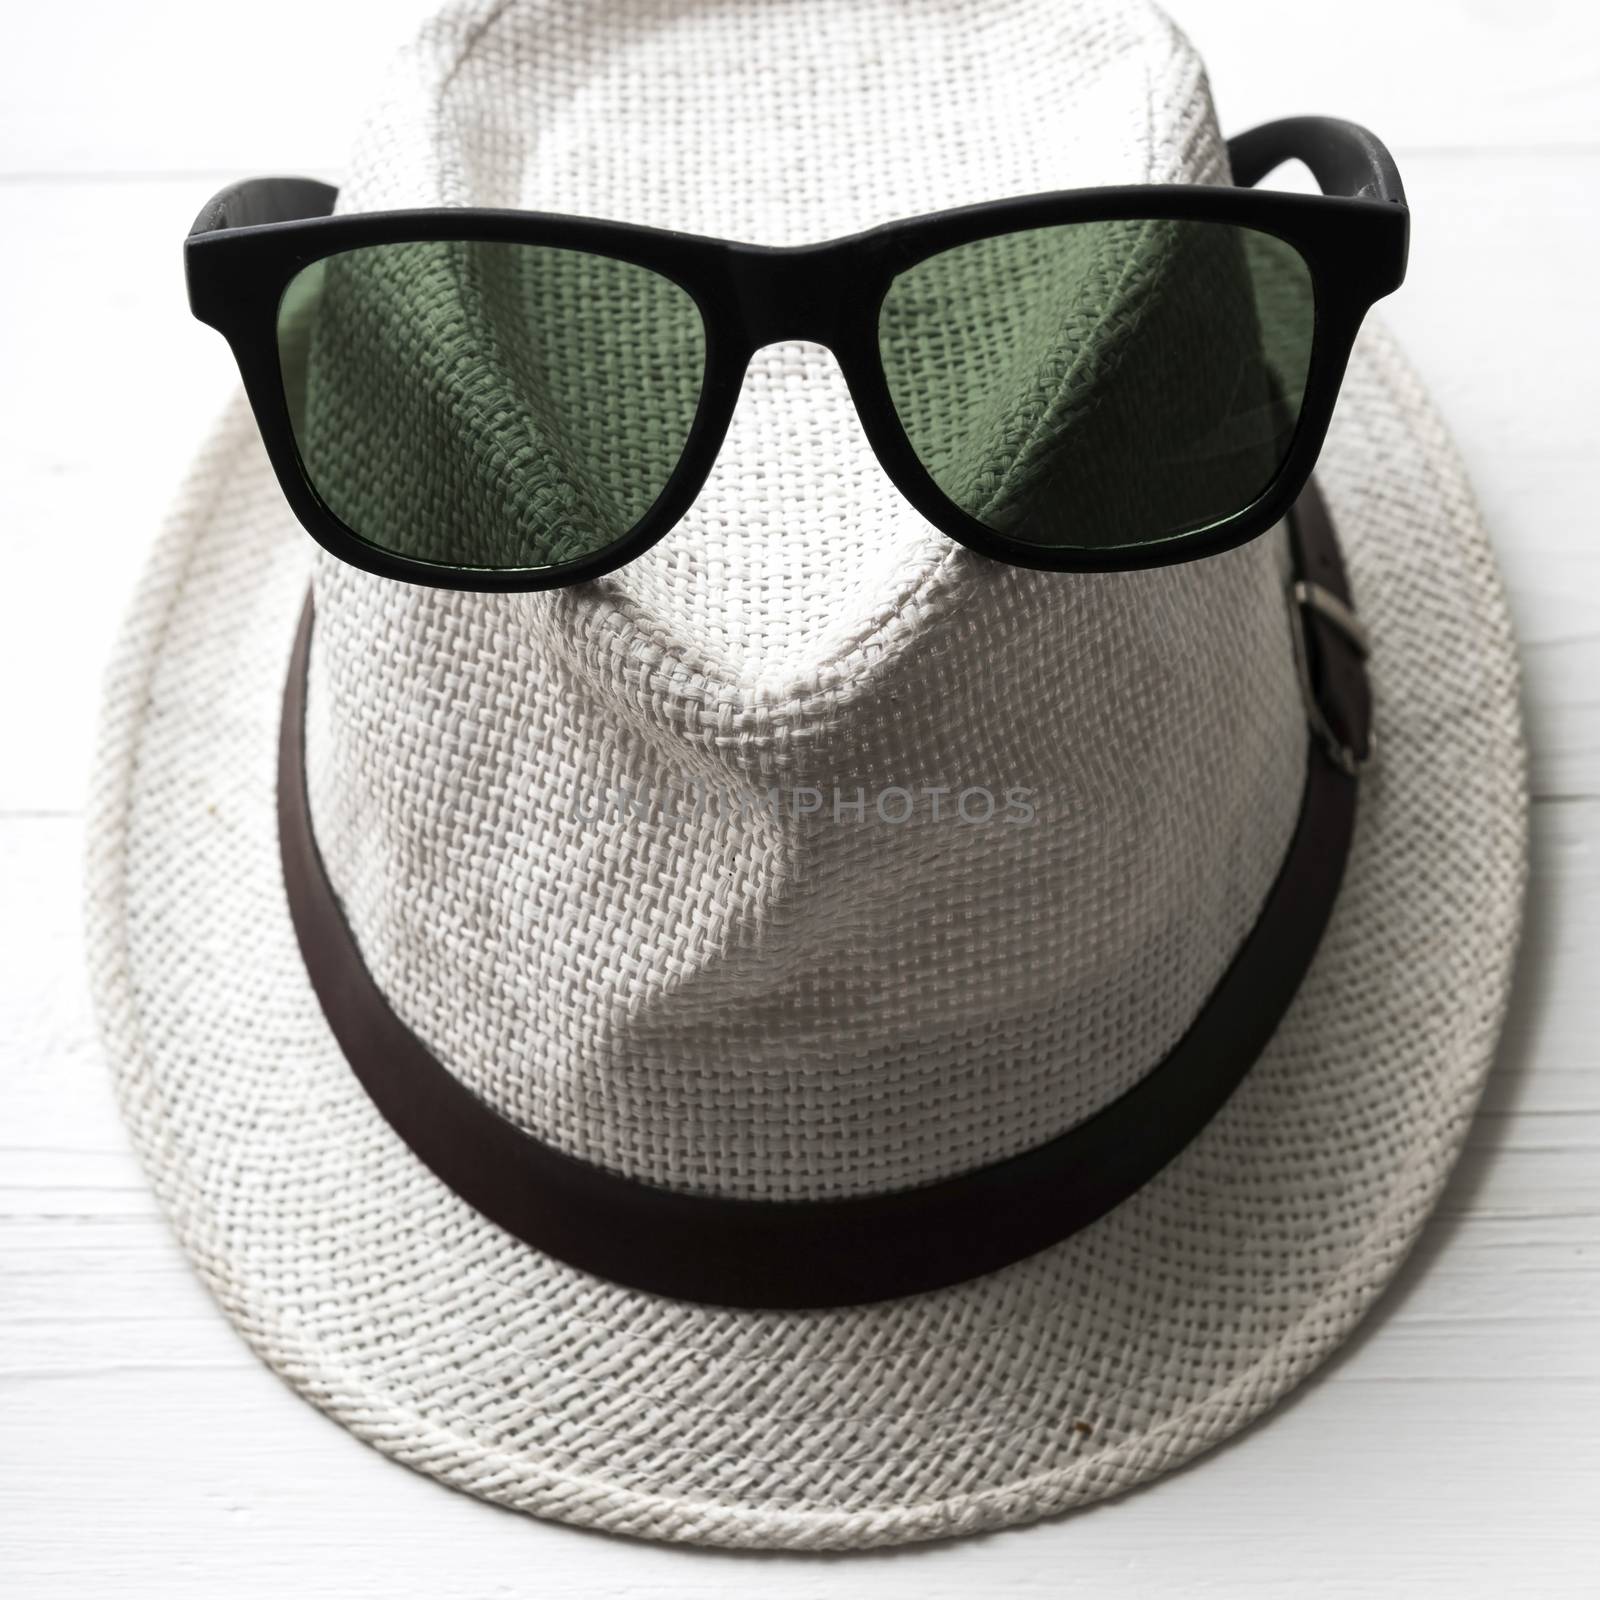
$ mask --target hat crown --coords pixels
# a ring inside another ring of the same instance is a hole
[[[1283,598],[1284,552],[1276,534],[1223,556],[1161,571],[1084,577],[1025,572],[981,560],[931,530],[883,477],[826,350],[786,343],[757,354],[714,474],[690,514],[651,552],[598,584],[526,597],[405,588],[320,558],[307,722],[307,781],[321,850],[369,965],[393,1005],[447,1066],[506,1116],[570,1153],[656,1184],[746,1197],[816,1197],[904,1188],[1017,1152],[1077,1123],[1130,1086],[1175,1044],[1253,922],[1295,823],[1305,744]],[[1225,180],[1225,155],[1196,56],[1160,13],[1139,3],[1008,0],[586,3],[476,0],[435,18],[407,53],[364,134],[340,203],[345,210],[462,203],[590,214],[776,244],[815,241],[923,210],[1078,184]]]

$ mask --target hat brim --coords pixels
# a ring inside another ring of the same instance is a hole
[[[279,873],[273,797],[280,690],[311,564],[308,543],[283,508],[246,410],[236,404],[211,439],[152,558],[110,675],[90,833],[89,928],[93,986],[126,1120],[186,1252],[245,1338],[296,1390],[383,1452],[473,1494],[540,1515],[655,1539],[753,1547],[864,1548],[1013,1524],[1094,1501],[1176,1466],[1243,1427],[1327,1358],[1371,1305],[1416,1239],[1458,1152],[1492,1058],[1507,999],[1526,873],[1525,783],[1514,646],[1489,544],[1453,451],[1415,378],[1379,328],[1360,340],[1319,471],[1373,646],[1380,762],[1363,777],[1356,840],[1338,905],[1312,971],[1265,1055],[1194,1145],[1133,1198],[1092,1227],[1025,1262],[950,1289],[838,1312],[748,1312],[672,1302],[589,1277],[506,1236],[441,1185],[386,1125],[339,1054],[301,967]]]

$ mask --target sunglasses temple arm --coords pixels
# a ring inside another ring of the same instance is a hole
[[[202,208],[190,231],[190,237],[236,228],[303,220],[331,215],[338,189],[320,181],[304,178],[272,177],[246,180],[220,191]]]
[[[1251,188],[1288,160],[1300,160],[1307,166],[1325,194],[1405,204],[1404,191],[1398,168],[1385,146],[1370,131],[1354,123],[1326,117],[1299,117],[1268,123],[1242,133],[1227,143],[1235,185]]]
[[[1385,146],[1369,131],[1355,123],[1324,117],[1299,117],[1263,124],[1227,141],[1235,185],[1251,188],[1285,161],[1302,160],[1326,194],[1406,203],[1399,170]],[[190,230],[191,236],[227,229],[299,220],[331,215],[338,189],[317,180],[301,178],[259,178],[232,185],[212,197],[201,210]]]
[[[1369,131],[1355,123],[1324,117],[1299,117],[1264,124],[1232,138],[1227,145],[1235,185],[1251,188],[1285,161],[1302,160],[1325,193],[1405,203],[1404,189],[1397,166],[1385,146]],[[302,178],[258,178],[234,184],[216,194],[202,208],[190,230],[190,237],[220,230],[300,220],[331,215],[338,189],[317,180]]]

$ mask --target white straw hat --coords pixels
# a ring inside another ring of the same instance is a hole
[[[89,909],[94,985],[128,1123],[186,1250],[245,1338],[292,1386],[383,1452],[465,1490],[542,1516],[660,1539],[747,1546],[864,1547],[1012,1524],[1128,1489],[1240,1429],[1326,1358],[1375,1299],[1413,1242],[1461,1145],[1502,1021],[1525,876],[1524,782],[1513,641],[1478,512],[1436,416],[1386,335],[1362,334],[1318,470],[1370,648],[1379,760],[1365,772],[1345,878],[1313,965],[1259,1060],[1184,1151],[1099,1220],[999,1270],[869,1304],[748,1310],[655,1293],[568,1264],[501,1229],[432,1173],[370,1100],[323,1018],[286,907],[275,800],[282,688],[309,579],[317,599],[304,725],[305,781],[319,854],[370,973],[397,1015],[453,1076],[512,1124],[589,1167],[687,1195],[810,1203],[917,1189],[1028,1152],[1115,1103],[1173,1050],[1255,926],[1296,829],[1309,759],[1282,531],[1193,564],[1101,576],[1030,572],[983,560],[931,529],[887,482],[826,351],[782,344],[756,358],[712,479],[684,521],[642,558],[592,585],[506,597],[402,586],[317,555],[285,505],[242,400],[221,420],[152,558],[110,676],[93,817]],[[1136,0],[747,0],[470,0],[433,20],[402,59],[350,165],[341,210],[463,203],[588,214],[777,244],[818,240],[933,208],[1080,184],[1227,181],[1226,156],[1197,58],[1161,14]],[[962,791],[1021,792],[1031,820],[972,822],[952,809]],[[870,814],[888,790],[916,798],[906,823]],[[834,812],[832,791],[868,797],[865,817]],[[692,784],[720,803],[669,807]]]

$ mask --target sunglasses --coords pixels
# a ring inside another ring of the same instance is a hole
[[[1242,543],[1276,523],[1309,480],[1364,312],[1404,280],[1409,218],[1396,165],[1374,136],[1347,122],[1301,117],[1256,128],[1228,144],[1236,187],[1151,185],[1058,192],[928,214],[827,243],[777,249],[578,217],[461,207],[331,216],[336,190],[310,179],[256,179],[225,189],[202,210],[184,249],[191,310],[230,341],[269,457],[291,508],[321,546],[353,566],[407,582],[466,590],[527,591],[578,583],[622,566],[658,541],[690,508],[717,458],[752,353],[774,340],[815,340],[835,353],[871,448],[903,496],[932,524],[971,550],[1014,565],[1055,570],[1129,570],[1195,559]],[[1294,158],[1308,166],[1323,194],[1254,191],[1251,185]]]

